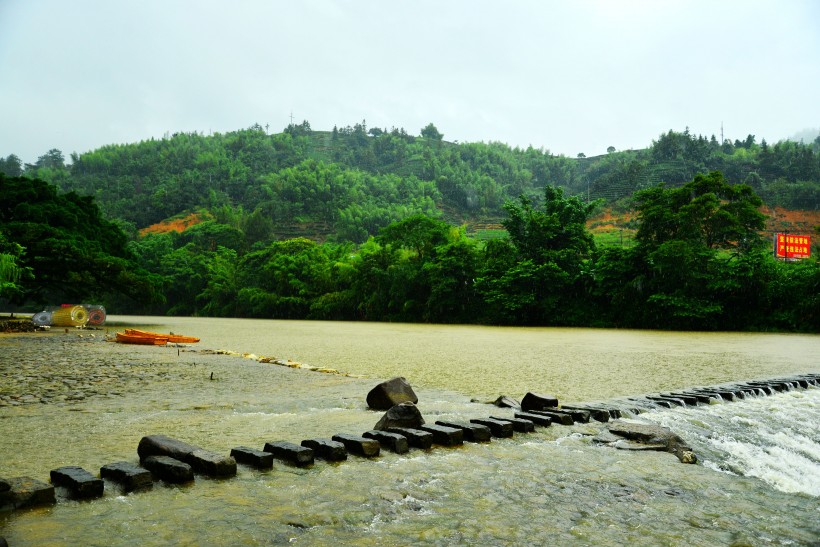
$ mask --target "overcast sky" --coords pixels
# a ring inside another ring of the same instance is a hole
[[[0,157],[13,153],[30,164],[51,148],[80,153],[111,143],[135,142],[180,131],[225,132],[260,124],[280,133],[290,121],[308,120],[313,129],[325,130],[366,121],[368,127],[402,127],[413,134],[432,121],[450,142],[497,141],[569,155],[603,153],[610,144],[618,149],[642,148],[670,129],[720,137],[722,123],[726,139],[742,139],[750,133],[773,142],[820,125],[820,2],[813,0],[658,0],[648,1],[594,0],[556,1],[410,0],[220,1],[188,0],[0,0]]]

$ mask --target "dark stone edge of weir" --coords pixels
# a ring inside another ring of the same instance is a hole
[[[820,373],[805,373],[791,376],[761,379],[687,388],[668,392],[653,393],[640,396],[615,398],[603,401],[576,403],[551,407],[534,415],[543,419],[529,427],[520,427],[527,419],[509,418],[487,418],[491,421],[508,421],[519,432],[533,431],[535,425],[545,427],[558,422],[545,415],[549,412],[572,417],[574,422],[585,423],[592,419],[603,423],[628,413],[639,414],[644,412],[679,406],[693,406],[710,403],[714,400],[727,402],[820,386]],[[235,476],[236,472],[234,456],[241,452],[240,463],[259,468],[268,468],[271,462],[266,456],[287,462],[290,458],[282,454],[272,454],[274,447],[282,446],[310,452],[310,461],[290,461],[294,465],[313,465],[313,451],[292,443],[284,442],[268,443],[263,451],[242,447],[235,448],[229,456],[225,457],[164,436],[155,436],[174,445],[178,444],[198,457],[214,458],[234,462],[230,472],[216,472],[208,466],[198,466],[197,472],[209,475]],[[27,477],[0,478],[0,512],[58,503],[54,493],[54,484],[49,484]],[[492,431],[480,421],[457,423],[460,429],[452,429],[452,433],[462,434],[465,430],[478,427]],[[99,497],[103,493],[95,491],[90,495],[81,495],[76,485],[70,484],[73,497]],[[448,438],[446,442],[440,438],[434,443],[441,446],[452,446],[461,444]],[[70,468],[88,481],[95,478],[80,468]],[[509,427],[502,433],[500,428],[492,433],[492,437],[509,437]],[[427,429],[440,430],[451,429],[440,425],[430,425]],[[346,440],[359,439],[358,436],[340,435]],[[343,447],[345,453],[348,449],[341,442],[330,441]],[[142,467],[134,465],[132,471],[137,473]],[[419,447],[418,443],[409,441],[409,446]],[[516,415],[521,414],[520,408],[513,408]],[[131,490],[126,483],[122,490],[127,491]],[[129,465],[129,461],[118,463]]]

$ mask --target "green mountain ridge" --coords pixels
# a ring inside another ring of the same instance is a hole
[[[60,150],[51,150],[34,164],[22,166],[13,154],[0,161],[0,171],[46,180],[63,190],[94,197],[107,218],[118,219],[130,233],[184,212],[228,208],[240,209],[251,221],[280,239],[295,235],[311,235],[319,239],[362,242],[384,226],[418,212],[443,219],[452,224],[474,226],[497,224],[504,215],[503,204],[520,196],[538,197],[546,185],[561,187],[568,194],[589,202],[600,199],[612,205],[629,198],[634,192],[663,182],[674,188],[691,180],[696,174],[720,170],[729,184],[746,183],[769,205],[802,210],[820,210],[820,137],[810,144],[783,141],[771,145],[750,135],[743,141],[728,142],[670,130],[642,150],[614,151],[602,156],[571,158],[531,147],[523,149],[496,142],[449,143],[432,123],[421,130],[421,136],[412,136],[403,129],[368,128],[364,122],[328,131],[315,131],[305,122],[288,126],[282,133],[269,134],[259,125],[223,134],[175,133],[167,138],[107,146],[82,154],[72,154],[68,165]],[[299,227],[320,228],[312,235]]]

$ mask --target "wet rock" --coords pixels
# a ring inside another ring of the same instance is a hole
[[[462,429],[455,428],[433,424],[423,425],[419,428],[433,435],[433,442],[445,446],[454,446],[463,444],[464,434]]]
[[[512,437],[514,432],[513,425],[510,421],[501,421],[490,418],[484,419],[471,419],[470,422],[476,424],[488,427],[492,435],[499,438]]]
[[[418,398],[409,383],[402,377],[395,377],[376,386],[369,392],[366,399],[369,407],[376,410],[388,410],[393,407],[402,403],[409,402],[414,404],[418,403]]]
[[[536,414],[527,412],[515,412],[515,418],[527,420],[535,424],[540,426],[547,427],[552,424],[552,419],[548,416],[540,414]]]
[[[215,453],[163,435],[150,435],[142,438],[138,446],[138,454],[141,460],[149,456],[158,455],[169,456],[189,464],[196,472],[215,477],[236,476],[236,462],[233,457]]]
[[[615,421],[607,426],[608,433],[638,443],[654,450],[664,450],[674,454],[683,463],[695,463],[697,459],[694,453],[684,440],[667,428],[651,424],[644,424]]]
[[[535,425],[532,421],[525,419],[510,417],[505,417],[491,416],[490,419],[503,422],[507,422],[511,424],[514,431],[519,432],[533,432]]]
[[[586,412],[588,413],[590,418],[600,422],[608,422],[611,416],[611,410],[605,408],[581,406],[573,406],[563,405],[559,408],[562,410],[567,410],[571,411],[576,410]]]
[[[264,444],[264,451],[272,454],[274,458],[285,461],[298,466],[302,466],[313,465],[315,456],[314,452],[311,448],[284,441],[278,441]]]
[[[363,433],[363,437],[376,440],[380,445],[385,447],[395,453],[401,454],[409,451],[409,443],[407,438],[403,435],[386,431],[372,430]]]
[[[149,470],[126,461],[107,464],[100,468],[100,477],[119,483],[124,492],[129,492],[137,490],[149,489],[153,487],[153,481],[151,473]]]
[[[241,446],[232,449],[230,455],[239,463],[245,464],[260,469],[270,469],[273,465],[273,454],[269,452],[256,450],[257,449]]]
[[[373,429],[386,431],[396,427],[418,429],[425,422],[420,412],[414,403],[410,402],[406,402],[394,406],[388,410],[376,424]]]
[[[525,411],[539,410],[543,410],[550,407],[558,407],[558,400],[554,395],[537,394],[532,392],[528,392],[521,401],[521,409]]]
[[[142,465],[149,470],[157,478],[170,483],[183,483],[193,481],[194,477],[193,468],[188,464],[174,458],[168,456],[158,455],[151,455],[141,460]]]
[[[330,439],[319,438],[315,439],[308,439],[301,442],[302,446],[312,449],[316,458],[321,458],[330,461],[342,461],[347,459],[347,452],[344,444],[340,442]]]
[[[538,410],[529,411],[531,414],[543,416],[547,417],[551,419],[552,423],[556,423],[561,425],[565,425],[569,426],[574,424],[574,420],[572,415],[570,414],[552,411]]]
[[[0,494],[6,493],[6,492],[10,491],[11,487],[11,485],[6,479],[0,478]]]
[[[491,438],[491,432],[488,426],[474,423],[468,423],[444,420],[440,420],[435,423],[441,426],[462,430],[464,440],[471,442],[490,442]]]
[[[415,428],[395,427],[390,427],[387,432],[399,434],[403,436],[407,439],[409,445],[416,448],[427,449],[431,449],[433,442],[433,434],[427,431]]]
[[[332,440],[343,444],[347,451],[354,454],[365,457],[377,457],[380,453],[380,445],[379,441],[373,439],[355,435],[343,434],[337,434],[332,436]]]
[[[102,496],[104,492],[104,481],[96,477],[81,467],[75,466],[64,466],[50,471],[50,476],[52,484],[67,488],[70,492],[72,497],[78,499],[88,499]]]
[[[492,403],[496,406],[503,408],[514,408],[516,409],[521,408],[521,403],[515,399],[504,395],[501,395]]]
[[[9,478],[7,481],[11,487],[7,494],[5,505],[14,509],[44,505],[50,505],[56,503],[55,491],[54,486],[32,478],[26,477]]]

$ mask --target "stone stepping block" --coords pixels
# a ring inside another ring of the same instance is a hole
[[[509,418],[505,417],[501,417],[491,416],[490,419],[502,422],[506,422],[510,423],[512,427],[515,432],[533,432],[535,428],[535,424],[532,421],[525,419],[511,417]]]
[[[630,401],[643,405],[647,408],[656,408],[660,407],[665,408],[671,408],[678,405],[672,401],[661,399],[651,399],[651,401],[648,397],[643,399],[630,399]]]
[[[698,403],[710,404],[712,400],[717,398],[711,396],[707,394],[694,392],[690,391],[685,391],[681,392],[675,392],[670,395],[675,396],[681,396],[694,397]]]
[[[0,496],[0,500],[5,500],[0,503],[0,507],[9,507],[16,509],[45,505],[52,505],[56,503],[55,489],[53,485],[28,477],[17,477],[4,480],[9,486],[9,490],[5,492]]]
[[[401,454],[409,452],[409,443],[407,437],[400,434],[387,431],[374,430],[370,430],[363,433],[363,437],[376,440],[380,445],[395,453]]]
[[[683,401],[686,405],[691,406],[697,406],[699,402],[700,402],[696,396],[686,395],[679,393],[667,393],[665,392],[660,394],[663,396],[678,399]]]
[[[608,422],[611,416],[610,409],[597,407],[575,406],[562,405],[559,410],[580,411],[588,413],[590,418],[600,422]]]
[[[380,453],[380,444],[378,440],[361,436],[345,434],[337,434],[332,436],[332,440],[343,444],[347,451],[353,454],[365,457],[378,457]]]
[[[149,470],[126,461],[122,461],[105,465],[100,468],[100,476],[105,479],[108,479],[121,485],[124,492],[129,492],[144,489],[149,489],[153,487],[153,480],[151,472]]]
[[[189,482],[194,480],[194,472],[192,467],[186,463],[169,456],[149,456],[141,461],[142,465],[149,470],[155,478],[171,483],[179,484]]]
[[[151,435],[141,438],[138,447],[138,454],[141,461],[149,456],[168,456],[188,464],[195,472],[214,477],[228,477],[236,475],[236,462],[233,457],[221,455],[164,435]]]
[[[79,499],[87,499],[101,497],[104,492],[104,481],[96,477],[81,467],[75,466],[64,466],[50,471],[50,476],[52,484],[63,487],[69,490],[72,498]]]
[[[687,406],[684,400],[680,398],[672,397],[667,395],[653,394],[649,395],[645,395],[645,398],[651,401],[656,402],[668,402],[672,407],[677,406]]]
[[[314,451],[310,448],[285,441],[269,442],[264,445],[264,451],[272,454],[274,458],[290,463],[297,466],[305,466],[314,464]]]
[[[434,443],[445,446],[453,446],[462,445],[464,441],[464,432],[461,428],[456,428],[434,424],[427,424],[420,426],[420,429],[432,434]]]
[[[398,434],[405,437],[411,447],[413,447],[427,450],[431,448],[434,441],[433,433],[414,428],[390,427],[387,432]]]
[[[552,419],[546,415],[530,413],[531,412],[517,412],[514,414],[514,418],[527,420],[535,424],[540,426],[547,427],[552,424]]]
[[[776,391],[774,387],[771,384],[754,382],[749,382],[745,384],[755,388],[760,392],[766,395],[773,395]]]
[[[724,389],[718,388],[710,388],[700,387],[689,390],[694,392],[708,394],[712,396],[716,395],[725,401],[729,401],[730,402],[736,399],[735,395],[732,391]]]
[[[551,409],[548,411],[563,414],[567,414],[571,416],[574,422],[583,423],[589,423],[591,418],[591,414],[588,410],[567,408],[568,407],[563,407],[555,409]]]
[[[481,418],[477,419],[471,419],[470,422],[476,424],[484,426],[488,428],[493,436],[503,438],[512,437],[514,432],[513,423],[506,421],[501,421],[490,418]]]
[[[435,423],[441,426],[454,428],[463,430],[463,439],[469,442],[490,442],[491,438],[491,430],[487,426],[479,424],[444,420],[440,420]]]
[[[549,411],[532,411],[529,413],[533,414],[548,417],[550,418],[552,422],[561,425],[574,425],[574,420],[571,414]]]
[[[272,453],[243,446],[232,448],[230,455],[239,463],[260,469],[272,469],[274,457]]]
[[[308,439],[301,442],[302,446],[309,448],[313,450],[316,458],[320,458],[329,461],[342,461],[347,459],[347,451],[343,443],[330,439],[319,438],[315,439]]]
[[[552,407],[558,407],[558,398],[552,395],[538,394],[529,391],[521,401],[521,409],[526,412],[534,410],[541,410]]]

